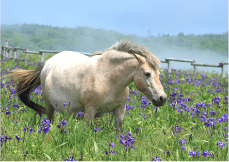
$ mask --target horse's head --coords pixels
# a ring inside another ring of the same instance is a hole
[[[139,62],[139,64],[136,69],[134,75],[134,81],[136,88],[142,92],[148,99],[152,100],[154,106],[163,106],[166,101],[167,96],[163,89],[163,88],[159,79],[159,75],[160,73],[158,68],[154,67],[150,64],[149,64],[145,58],[145,57],[138,55],[134,54],[137,59]]]

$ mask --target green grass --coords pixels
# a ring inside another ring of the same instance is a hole
[[[17,97],[10,99],[9,95],[13,96],[9,89],[17,87],[10,85],[7,89],[4,85],[1,90],[1,135],[13,138],[2,143],[1,161],[21,161],[25,160],[30,161],[61,161],[74,155],[74,160],[78,160],[82,158],[81,151],[83,155],[83,161],[106,161],[110,160],[115,161],[150,161],[154,158],[158,157],[164,161],[221,161],[228,160],[228,144],[222,134],[229,131],[223,131],[224,127],[228,127],[228,123],[224,121],[220,122],[216,122],[215,129],[211,126],[208,127],[201,122],[199,117],[206,110],[210,117],[220,118],[224,113],[228,114],[228,110],[224,111],[229,105],[223,103],[224,98],[229,94],[224,90],[228,89],[228,78],[221,78],[219,74],[215,74],[207,73],[209,79],[218,77],[218,80],[213,80],[213,83],[221,83],[218,86],[222,88],[222,92],[215,92],[215,85],[210,85],[206,78],[203,79],[199,73],[193,80],[205,81],[204,85],[196,86],[192,83],[181,83],[178,85],[176,83],[167,84],[169,77],[165,74],[165,70],[161,70],[161,74],[166,76],[162,77],[165,91],[169,99],[172,92],[182,93],[187,98],[192,98],[193,101],[183,102],[188,106],[195,107],[196,104],[204,101],[206,105],[211,102],[212,106],[206,109],[199,107],[200,113],[194,116],[186,111],[182,113],[175,111],[173,105],[170,106],[171,98],[164,106],[157,108],[152,105],[147,105],[143,108],[141,102],[142,93],[138,93],[138,96],[134,95],[130,95],[130,99],[125,104],[135,107],[126,111],[123,123],[123,132],[129,132],[136,138],[134,145],[135,149],[126,149],[120,142],[120,137],[116,135],[114,124],[114,120],[110,112],[101,118],[94,120],[91,127],[86,126],[84,119],[80,120],[74,119],[67,114],[64,118],[62,114],[55,115],[54,123],[50,125],[50,129],[45,135],[44,132],[38,133],[44,117],[48,117],[44,115],[41,117],[32,110],[24,105]],[[37,66],[30,66],[20,61],[17,63],[13,60],[5,60],[1,65],[1,70],[5,71],[12,68],[16,65],[24,67],[27,69],[33,69]],[[173,69],[171,77],[171,82],[177,77],[181,80],[187,78],[185,74],[191,71],[180,71],[181,76],[179,78]],[[33,98],[31,99],[41,105],[46,106],[41,100],[42,96],[32,91]],[[41,58],[31,54],[28,59],[31,62],[39,62]],[[201,155],[194,157],[190,156],[190,151],[196,150],[196,146]],[[188,144],[184,144],[185,150],[183,151],[179,143],[179,139],[185,139]],[[203,150],[208,150],[214,155],[206,157],[202,156]],[[219,105],[212,102],[212,99],[218,95],[221,99]],[[67,121],[67,125],[63,126],[58,130],[57,125],[63,120]],[[178,133],[173,133],[176,124],[183,129]],[[34,128],[31,134],[28,129],[24,132],[25,124]],[[220,140],[226,144],[221,150],[217,143]],[[132,82],[129,87],[137,92],[136,88]],[[214,116],[209,114],[212,109],[218,113]],[[15,138],[15,134],[24,139],[19,141]],[[7,79],[2,76],[2,83],[6,84]],[[115,154],[109,153],[106,156],[105,151],[115,151]],[[6,115],[6,108],[7,106],[11,114]],[[109,144],[112,141],[116,145],[112,148]],[[67,134],[61,132],[62,128],[67,130]],[[17,103],[19,108],[11,106]],[[25,158],[26,149],[29,153]],[[10,106],[7,101],[13,101]],[[188,139],[192,133],[192,140]],[[94,132],[94,128],[98,129],[96,133]],[[165,151],[170,151],[169,156]],[[208,89],[214,94],[208,93]],[[14,109],[21,112],[13,112]],[[51,58],[50,54],[46,59]],[[170,90],[166,87],[170,85]],[[190,92],[195,92],[191,96]],[[102,133],[99,129],[102,128]],[[144,120],[144,113],[146,117]],[[218,108],[220,104],[221,108]]]

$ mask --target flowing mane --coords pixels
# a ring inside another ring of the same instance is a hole
[[[124,40],[119,42],[118,42],[114,45],[103,52],[102,51],[98,51],[94,53],[90,56],[88,57],[92,57],[97,55],[101,55],[106,52],[110,50],[114,50],[122,52],[126,52],[132,54],[134,53],[142,56],[146,58],[147,62],[151,65],[156,68],[156,67],[159,68],[160,66],[160,60],[155,56],[147,50],[147,47],[139,45],[140,44],[131,44],[131,41]]]

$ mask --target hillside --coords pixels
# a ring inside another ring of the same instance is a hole
[[[99,50],[103,50],[109,47],[117,41],[123,39],[127,39],[132,40],[137,43],[141,43],[150,48],[149,50],[152,52],[157,51],[161,51],[165,49],[178,48],[183,50],[196,49],[208,51],[218,51],[216,52],[227,54],[228,48],[228,33],[226,32],[221,34],[189,35],[185,35],[181,32],[176,36],[164,35],[156,37],[152,36],[146,37],[140,37],[136,35],[127,35],[121,34],[115,31],[102,29],[97,29],[89,27],[83,26],[85,27],[69,28],[64,28],[41,25],[35,24],[23,24],[21,25],[16,24],[12,25],[1,25],[1,47],[7,39],[10,47],[16,47],[29,48],[29,50],[64,50],[93,53],[95,51]]]

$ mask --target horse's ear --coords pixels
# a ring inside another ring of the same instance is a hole
[[[134,53],[133,54],[138,61],[143,64],[147,61],[146,60],[144,57]]]

